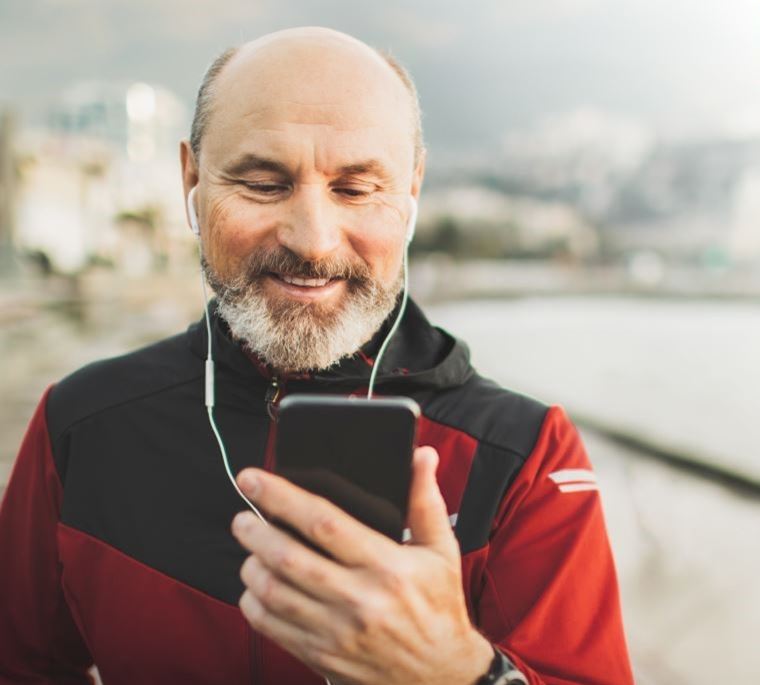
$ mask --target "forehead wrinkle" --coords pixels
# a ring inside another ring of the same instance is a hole
[[[379,117],[374,106],[371,111],[341,113],[341,103],[309,103],[305,107],[298,99],[265,103],[261,102],[249,103],[244,113],[231,108],[220,117],[218,133],[229,127],[240,132],[242,136],[229,138],[224,134],[216,138],[222,145],[218,148],[224,157],[237,157],[243,151],[285,163],[293,174],[301,175],[309,168],[327,176],[335,176],[340,168],[371,159],[381,160],[387,173],[378,177],[391,181],[396,176],[393,152],[396,146],[394,141],[405,140],[404,121]],[[225,140],[231,144],[237,137],[236,152]]]
[[[289,124],[325,126],[344,131],[353,130],[386,128],[390,131],[400,128],[399,123],[385,113],[381,106],[363,106],[359,111],[345,111],[345,104],[339,103],[301,103],[293,101],[277,101],[279,102],[258,106],[250,110],[242,116],[254,125],[259,124],[264,127],[271,128]]]

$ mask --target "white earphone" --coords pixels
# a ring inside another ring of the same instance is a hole
[[[200,238],[200,229],[194,203],[194,197],[197,186],[196,184],[189,192],[187,198],[187,210],[190,223],[190,227],[196,238]]]
[[[409,197],[411,208],[410,215],[407,224],[406,241],[407,247],[411,242],[415,234],[418,208],[418,204],[416,199],[412,194]]]

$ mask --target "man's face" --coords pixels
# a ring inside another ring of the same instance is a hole
[[[365,55],[357,59],[357,47],[332,44],[318,50],[310,43],[303,47],[296,41],[284,49],[275,43],[234,59],[219,77],[212,115],[202,143],[199,167],[194,168],[187,148],[182,151],[186,190],[198,182],[197,202],[207,274],[221,301],[222,311],[234,333],[274,366],[287,369],[323,368],[354,352],[367,341],[390,312],[399,291],[406,227],[410,211],[410,193],[418,194],[423,165],[414,168],[410,106],[402,84],[383,62]]]

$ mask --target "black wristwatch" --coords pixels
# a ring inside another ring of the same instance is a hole
[[[487,673],[478,680],[475,685],[529,685],[526,677],[511,661],[511,660],[494,646],[494,658]]]

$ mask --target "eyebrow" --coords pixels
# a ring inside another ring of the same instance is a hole
[[[285,164],[276,160],[251,153],[246,153],[239,157],[224,168],[225,173],[235,176],[241,176],[254,171],[268,171],[280,174],[284,176],[291,176],[291,172]],[[345,165],[338,168],[337,173],[338,177],[354,176],[364,174],[371,174],[384,179],[391,176],[383,163],[376,159],[369,159]]]
[[[289,169],[282,163],[272,159],[263,157],[250,153],[246,153],[239,157],[224,168],[224,170],[227,174],[235,176],[240,176],[253,171],[271,171],[286,176],[290,175]]]
[[[371,174],[383,178],[388,178],[390,175],[385,166],[379,160],[373,159],[363,161],[342,166],[338,170],[338,176],[349,176],[365,174]]]

